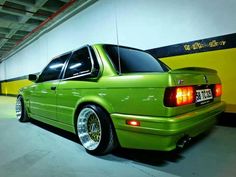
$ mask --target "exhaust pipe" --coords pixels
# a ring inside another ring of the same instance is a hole
[[[177,147],[180,148],[185,148],[183,147],[191,141],[191,137],[187,136],[185,136],[181,138],[177,143]]]

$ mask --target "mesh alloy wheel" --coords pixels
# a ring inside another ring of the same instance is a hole
[[[84,147],[88,153],[95,155],[103,155],[107,154],[113,150],[114,149],[115,149],[118,144],[118,142],[116,136],[111,119],[110,119],[109,115],[105,110],[98,106],[90,104],[83,106],[79,113],[77,117],[77,122],[76,126],[77,134],[79,138],[81,143]]]
[[[100,142],[101,138],[101,125],[98,117],[94,110],[90,108],[84,108],[80,113],[78,117],[78,121],[77,126],[79,138],[83,146],[88,150],[93,150],[97,148]]]
[[[16,115],[17,119],[21,122],[28,122],[30,119],[28,115],[24,104],[24,100],[23,100],[22,96],[18,96],[16,101],[16,105],[15,107],[16,111]]]
[[[16,109],[15,107],[16,111],[16,116],[19,121],[22,116],[22,104],[21,97],[18,97],[16,103]]]

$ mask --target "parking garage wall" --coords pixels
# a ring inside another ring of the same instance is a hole
[[[5,73],[0,72],[0,77],[3,94],[17,94],[19,87],[30,84],[26,79],[26,74],[39,72],[48,63],[51,58],[70,50],[75,49],[85,44],[102,43],[110,43],[130,46],[140,48],[148,51],[165,62],[173,68],[177,68],[191,66],[196,66],[212,68],[217,70],[222,80],[223,84],[224,93],[222,98],[227,102],[227,111],[232,112],[236,112],[236,96],[233,91],[236,90],[236,84],[234,84],[235,76],[234,72],[236,64],[234,57],[236,54],[236,47],[230,38],[234,38],[236,31],[236,18],[235,14],[236,0],[230,0],[226,1],[222,0],[207,1],[203,0],[192,1],[186,0],[177,1],[173,0],[158,1],[154,0],[145,1],[147,0],[100,0],[91,6],[42,36],[31,44],[23,49],[0,64],[0,69],[7,68]]]

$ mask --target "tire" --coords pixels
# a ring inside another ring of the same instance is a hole
[[[114,150],[117,145],[117,141],[113,126],[109,116],[103,109],[97,106],[93,105],[87,105],[83,107],[82,108],[78,115],[76,127],[78,137],[79,137],[81,143],[88,153],[92,154],[93,155],[104,155],[109,153],[113,150]]]
[[[21,122],[28,122],[30,119],[27,113],[24,103],[22,96],[18,96],[16,103],[16,115],[17,119]]]

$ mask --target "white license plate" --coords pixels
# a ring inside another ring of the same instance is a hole
[[[211,89],[199,89],[201,90],[196,90],[196,103],[198,103],[202,102],[204,105],[204,103],[208,103],[210,99],[211,101],[213,98]]]

